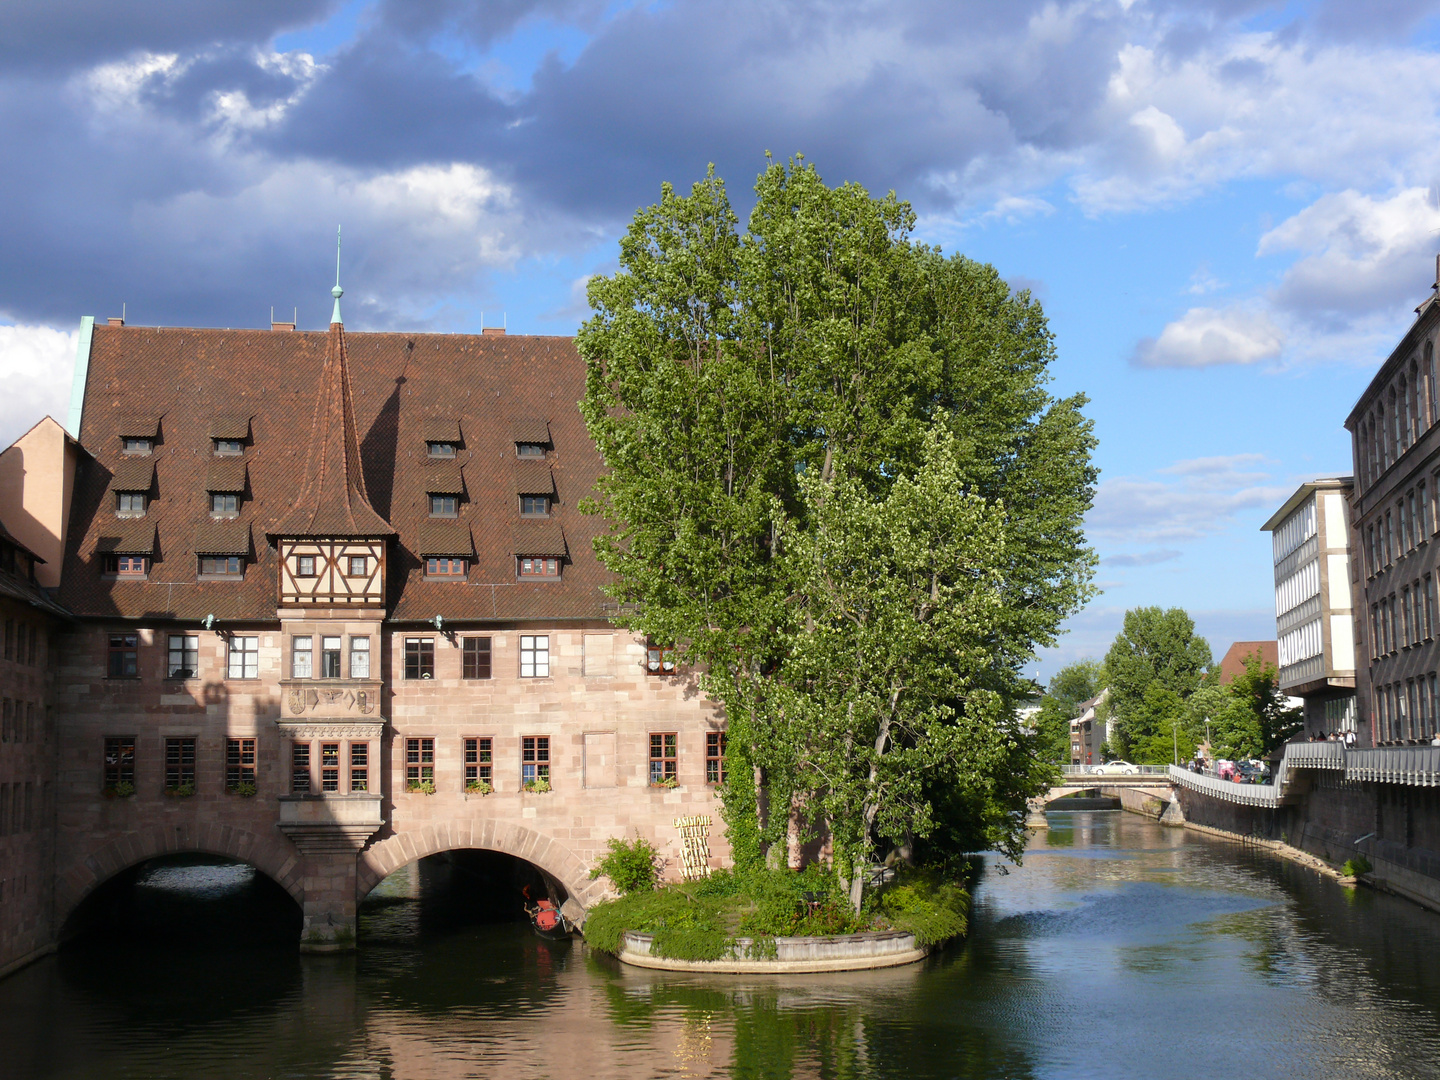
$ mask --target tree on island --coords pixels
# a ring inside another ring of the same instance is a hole
[[[620,244],[620,272],[592,279],[587,294],[595,313],[576,338],[589,372],[582,412],[609,469],[589,506],[612,524],[595,549],[612,573],[622,624],[676,648],[726,710],[728,734],[723,814],[737,865],[755,864],[784,845],[793,821],[826,822],[853,903],[859,906],[864,869],[880,851],[917,846],[931,859],[988,846],[1019,857],[1024,803],[1051,775],[1014,719],[1013,703],[1027,691],[1020,667],[1087,598],[1094,560],[1080,529],[1094,492],[1093,438],[1080,395],[1055,400],[1044,389],[1055,348],[1041,309],[1028,293],[1014,293],[991,267],[911,242],[915,213],[892,194],[876,200],[857,183],[828,188],[812,166],[771,164],[757,179],[755,206],[744,234],[714,169],[684,197],[665,184],[660,203],[639,211]]]

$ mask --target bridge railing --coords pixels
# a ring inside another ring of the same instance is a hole
[[[1069,777],[1100,775],[1107,775],[1094,771],[1102,766],[1092,764],[1084,765],[1062,765],[1061,769],[1064,776]],[[1167,775],[1168,765],[1138,765],[1139,773],[1130,775],[1145,775],[1162,776]],[[1121,775],[1111,772],[1110,776]]]

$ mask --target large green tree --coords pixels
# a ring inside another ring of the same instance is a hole
[[[620,271],[589,282],[593,315],[576,338],[589,372],[582,412],[609,469],[591,506],[612,523],[596,550],[615,576],[622,623],[678,647],[727,711],[730,759],[724,813],[738,863],[783,839],[793,814],[829,822],[840,863],[858,870],[877,848],[937,836],[978,836],[1018,855],[1024,797],[1043,781],[1013,715],[1022,665],[1088,595],[1093,560],[1080,531],[1095,479],[1083,396],[1054,400],[1043,389],[1055,350],[1042,311],[1026,293],[1014,294],[992,268],[910,242],[914,211],[892,194],[879,200],[854,183],[828,188],[811,165],[768,166],[744,233],[714,172],[684,196],[664,185],[660,203],[639,211],[620,244]]]
[[[1183,705],[1198,688],[1213,659],[1209,644],[1195,632],[1194,621],[1180,608],[1140,607],[1126,612],[1122,629],[1108,651],[1104,663],[1110,695],[1108,705],[1116,720],[1116,748],[1120,756],[1154,764],[1171,760],[1176,737],[1175,725],[1186,721]]]

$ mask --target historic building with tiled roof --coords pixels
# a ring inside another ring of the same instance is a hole
[[[55,932],[100,883],[156,853],[193,850],[240,858],[272,877],[303,906],[305,945],[325,950],[353,942],[357,901],[387,873],[427,855],[468,847],[507,852],[534,864],[576,920],[607,885],[588,874],[610,837],[644,835],[662,850],[668,875],[726,854],[718,826],[708,852],[682,846],[678,818],[719,819],[714,787],[724,777],[723,719],[688,672],[674,672],[667,653],[614,627],[592,539],[603,523],[578,508],[604,468],[577,411],[586,372],[570,338],[345,332],[338,300],[328,332],[192,329],[83,324],[71,438],[64,445],[68,508],[56,546],[64,555],[56,583],[40,592],[53,607],[51,672],[57,760],[53,795]]]

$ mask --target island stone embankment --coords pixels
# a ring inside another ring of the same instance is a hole
[[[731,957],[709,961],[676,959],[652,954],[653,934],[626,932],[622,937],[622,948],[617,956],[621,962],[634,966],[674,971],[721,973],[776,974],[865,970],[912,964],[928,955],[929,949],[918,945],[914,934],[904,931],[877,931],[824,937],[776,937],[774,957],[749,958],[753,939],[738,938]]]

